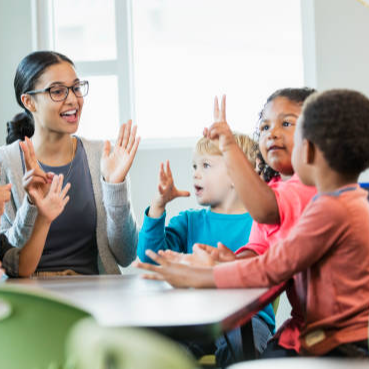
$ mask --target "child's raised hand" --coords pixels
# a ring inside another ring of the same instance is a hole
[[[209,128],[205,128],[203,134],[206,137],[212,140],[219,140],[219,148],[223,153],[229,150],[233,145],[237,145],[232,132],[226,120],[226,96],[223,94],[221,102],[221,108],[219,109],[218,97],[215,97],[214,104],[214,112],[213,114],[214,118],[214,122]]]
[[[38,210],[38,214],[51,223],[55,219],[59,216],[64,209],[66,204],[69,200],[69,196],[67,194],[70,188],[70,183],[67,183],[63,189],[63,174],[60,175],[55,175],[52,181],[49,191],[45,197],[41,191],[35,187],[30,189],[30,194]]]
[[[156,218],[160,217],[163,213],[165,209],[166,204],[176,198],[181,197],[187,197],[191,194],[187,191],[179,190],[175,187],[173,178],[172,173],[170,167],[169,160],[166,163],[166,169],[163,163],[160,164],[159,178],[158,193],[150,207],[149,214],[150,217]]]

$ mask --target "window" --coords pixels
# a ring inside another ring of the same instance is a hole
[[[53,0],[52,47],[75,60],[80,77],[90,80],[90,93],[86,99],[79,134],[91,138],[115,138],[119,123],[132,117],[139,126],[139,133],[146,141],[162,139],[177,138],[184,142],[192,137],[199,137],[204,126],[211,124],[213,99],[216,94],[227,93],[227,119],[233,129],[251,134],[254,129],[258,114],[267,96],[275,90],[282,87],[303,85],[303,71],[300,2],[295,0],[117,0]]]
[[[135,85],[135,99],[137,119],[145,136],[151,138],[200,136],[203,128],[212,122],[212,109],[214,95],[226,93],[228,120],[233,129],[251,134],[257,120],[257,115],[268,95],[278,88],[292,86],[303,86],[303,76],[300,3],[295,0],[260,0],[256,1],[244,0],[133,0],[133,25]]]

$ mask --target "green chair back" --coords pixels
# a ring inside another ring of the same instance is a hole
[[[65,360],[65,342],[70,329],[77,321],[90,315],[86,312],[49,294],[42,293],[22,287],[5,285],[0,287],[0,367],[6,369],[52,369],[61,368]]]
[[[68,340],[67,347],[67,352],[68,362],[67,369],[197,369],[198,365],[191,355],[176,343],[162,336],[155,332],[139,328],[106,328],[100,327],[94,322],[89,319],[85,319],[75,325]]]

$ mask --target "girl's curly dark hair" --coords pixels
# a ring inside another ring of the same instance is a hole
[[[305,87],[303,88],[286,88],[280,89],[271,94],[267,99],[262,109],[259,114],[259,117],[255,131],[253,135],[254,140],[258,143],[260,137],[260,133],[259,129],[260,123],[267,105],[278,97],[282,97],[286,98],[291,101],[302,105],[307,98],[317,90]],[[256,157],[259,159],[258,168],[259,175],[262,175],[263,179],[268,182],[273,178],[279,176],[279,173],[272,169],[265,161],[261,154],[258,144],[255,146]]]

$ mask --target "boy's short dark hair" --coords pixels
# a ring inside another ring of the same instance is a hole
[[[343,174],[354,175],[359,174],[369,166],[369,99],[362,94],[356,91],[341,89],[337,89],[314,94],[307,99],[304,104],[301,116],[302,122],[302,136],[315,144],[322,152],[330,167],[334,170]]]

